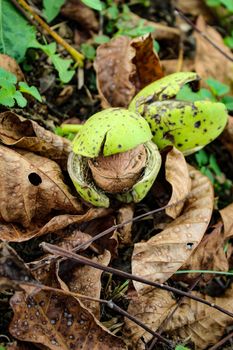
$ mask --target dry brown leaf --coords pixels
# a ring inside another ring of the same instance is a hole
[[[191,180],[189,175],[188,166],[185,159],[183,153],[173,147],[171,151],[167,155],[165,165],[165,172],[166,180],[171,184],[172,188],[172,195],[167,205],[178,202],[186,198],[190,192],[191,188]],[[166,214],[175,219],[181,212],[184,205],[184,201],[175,205],[165,209]]]
[[[59,277],[67,286],[70,291],[75,293],[79,293],[87,296],[96,298],[100,298],[101,288],[101,282],[102,270],[98,270],[92,267],[85,265],[76,264],[72,267],[70,265],[70,261],[60,264],[59,272]],[[93,313],[95,317],[100,318],[100,307],[99,303],[92,301],[83,299],[82,302],[85,307]],[[105,250],[103,254],[92,258],[91,260],[107,267],[111,259],[111,255],[109,251]],[[61,287],[64,288],[64,283]]]
[[[62,7],[61,12],[62,15],[77,22],[77,24],[85,29],[85,31],[98,31],[99,25],[94,12],[93,10],[86,6],[78,0],[70,0]]]
[[[201,15],[207,20],[211,20],[213,17],[209,7],[207,6],[203,0],[188,0],[190,1],[184,0],[176,0],[175,2],[175,6],[176,6],[185,13],[190,15],[197,16]]]
[[[124,222],[132,219],[134,214],[134,205],[132,204],[125,204],[123,205],[122,205],[118,212],[117,220],[117,224],[121,224]],[[132,243],[132,236],[131,238],[132,230],[132,220],[131,222],[118,229],[119,230],[120,238],[120,243],[123,245],[127,245]]]
[[[225,333],[227,326],[233,325],[233,318],[208,306],[190,299],[184,298],[181,305],[174,314],[171,320],[168,324],[165,330],[168,334],[176,339],[182,340],[189,339],[194,342],[196,350],[205,349],[211,345],[217,343]],[[213,304],[216,304],[233,313],[233,287],[231,287],[223,296],[215,298],[195,292],[192,293],[202,298],[203,298]]]
[[[229,116],[228,119],[228,123],[222,135],[221,136],[221,140],[225,146],[231,154],[231,155],[233,159],[233,117]]]
[[[0,113],[0,139],[4,144],[8,146],[12,146],[22,148],[34,152],[51,159],[57,162],[62,166],[66,168],[67,158],[71,150],[71,145],[70,141],[55,134],[45,129],[38,124],[34,121],[26,119],[12,112],[8,111],[6,112]]]
[[[190,167],[190,176],[192,180],[192,186],[189,199],[185,202],[183,213],[167,226],[165,230],[156,235],[144,243],[137,243],[135,245],[132,257],[132,273],[149,280],[163,283],[169,278],[183,265],[200,242],[208,226],[212,214],[214,197],[213,194],[213,187],[209,179],[198,171]],[[147,287],[137,282],[133,282],[137,291],[143,292]]]
[[[36,222],[32,223],[27,229],[23,228],[19,225],[9,224],[5,224],[0,222],[0,240],[4,241],[15,242],[23,242],[35,237],[39,237],[48,233],[54,232],[58,232],[62,230],[72,224],[77,224],[86,223],[97,218],[105,216],[109,214],[109,210],[102,208],[90,208],[85,214],[81,215],[71,215],[67,214],[55,216],[46,222],[44,222],[40,219]]]
[[[100,45],[97,50],[97,55],[94,64],[97,76],[97,85],[103,107],[106,108],[110,106],[123,107],[127,107],[136,92],[151,82],[162,77],[163,73],[160,65],[158,56],[153,50],[153,41],[151,36],[144,37],[132,40],[125,36],[120,36],[113,39],[110,42]]]
[[[166,291],[160,289],[154,288],[140,296],[136,295],[133,296],[129,295],[131,299],[129,306],[127,311],[132,315],[148,326],[151,330],[156,331],[158,328],[168,315],[176,304],[176,300],[172,298],[172,294]],[[132,342],[132,348],[136,349],[140,348],[140,343],[139,339],[143,337],[145,341],[149,341],[151,339],[152,335],[146,331],[130,320],[126,318],[125,321],[125,325],[124,334],[128,341]]]
[[[228,271],[229,269],[228,261],[226,255],[224,251],[224,245],[225,239],[221,223],[215,227],[211,233],[205,235],[202,240],[193,253],[186,262],[181,268],[181,270],[197,270]],[[176,279],[194,279],[198,276],[195,274],[187,274],[183,275],[176,275]],[[208,281],[213,278],[213,274],[203,274],[201,283],[204,279],[204,284]]]
[[[161,60],[161,64],[163,69],[165,73],[165,75],[168,75],[177,72],[178,68],[179,69],[183,72],[185,71],[190,72],[195,70],[194,60],[190,59],[184,59],[182,63],[182,65],[180,68],[180,62],[178,62],[178,59],[171,59],[169,60]]]
[[[91,350],[111,350],[109,349],[120,350],[127,348],[121,339],[114,336],[98,322],[95,318],[77,299],[59,292],[46,292],[42,290],[30,297],[25,296],[24,292],[16,292],[11,299],[11,306],[14,312],[14,316],[10,326],[10,333],[17,339],[24,341],[28,341],[41,344],[52,350],[62,349],[63,350]]]
[[[21,69],[15,59],[9,56],[4,54],[0,54],[0,68],[2,68],[12,73],[16,76],[18,82],[23,81],[25,80],[24,75]]]
[[[21,150],[8,148],[4,146],[0,146],[0,218],[1,222],[12,223],[18,223],[28,228],[33,218],[42,220],[50,214],[52,210],[62,211],[65,213],[78,213],[83,209],[79,201],[70,194],[68,187],[64,183],[60,167],[53,161],[43,157]]]
[[[224,227],[224,237],[226,240],[230,238],[232,238],[233,234],[233,203],[231,203],[231,204],[219,211],[223,221]]]
[[[211,77],[216,79],[226,84],[230,84],[233,79],[233,64],[230,60],[226,58],[214,47],[209,43],[199,34],[195,32],[194,35],[196,39],[196,45],[195,68],[196,72],[204,79]],[[213,27],[207,25],[204,20],[202,16],[199,16],[196,24],[199,30],[203,32],[225,52],[233,58],[230,48],[225,45],[221,36]]]

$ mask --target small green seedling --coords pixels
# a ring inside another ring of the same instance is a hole
[[[32,96],[40,102],[42,102],[42,99],[40,94],[36,87],[32,86],[28,86],[28,84],[24,82],[21,82],[17,83],[17,79],[15,75],[7,71],[2,68],[0,68],[0,105],[2,105],[6,107],[12,107],[17,103],[19,107],[24,107],[27,105],[27,101],[23,94],[24,93]]]
[[[147,193],[151,187],[157,175],[161,165],[161,157],[156,145],[151,141],[152,135],[148,124],[145,119],[138,114],[122,108],[110,108],[94,115],[86,122],[78,133],[73,142],[73,152],[70,154],[68,164],[68,172],[78,192],[85,201],[97,206],[108,207],[110,201],[108,193],[124,202],[139,202]],[[124,170],[122,174],[117,171],[121,168]],[[131,150],[136,152],[129,154]],[[116,170],[111,172],[112,168]]]

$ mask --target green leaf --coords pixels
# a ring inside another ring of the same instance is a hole
[[[98,11],[101,11],[102,9],[102,5],[100,0],[81,0],[85,5]]]
[[[27,83],[23,82],[20,82],[19,85],[19,90],[24,93],[26,93],[32,96],[40,102],[42,102],[42,99],[40,94],[37,88],[34,86],[29,87]]]
[[[202,174],[207,176],[214,185],[215,180],[213,174],[209,168],[207,167],[202,167],[200,170]]]
[[[177,345],[175,348],[175,350],[190,350],[190,348],[185,347],[182,345]]]
[[[118,16],[119,16],[119,12],[118,7],[116,4],[112,4],[112,6],[111,6],[106,9],[106,13],[109,19],[117,20]]]
[[[221,96],[229,92],[230,91],[230,87],[227,85],[222,83],[217,80],[212,78],[209,78],[205,80],[208,85],[210,88],[213,94],[217,96]]]
[[[221,6],[220,5],[220,0],[207,0],[206,2],[208,6],[213,7]]]
[[[85,43],[82,43],[80,49],[81,47],[81,51],[87,59],[91,60],[95,60],[94,59],[96,55],[96,52],[94,47],[89,44]]]
[[[229,111],[233,111],[233,97],[231,96],[224,96],[221,100],[222,103],[224,103],[226,107]]]
[[[110,38],[108,36],[104,35],[99,35],[94,37],[94,42],[97,44],[102,44],[106,43],[110,41]]]
[[[221,4],[225,6],[228,10],[228,11],[233,12],[233,1],[231,0],[220,0]]]
[[[181,89],[176,96],[177,101],[178,100],[196,102],[194,101],[207,100],[216,101],[216,100],[212,93],[208,90],[203,88],[201,89],[197,92],[193,92],[189,85],[184,85]]]
[[[211,153],[209,160],[209,167],[212,169],[216,176],[222,176],[222,172],[218,164],[217,163],[215,156],[212,154]]]
[[[204,166],[202,165],[207,165],[209,161],[209,158],[207,154],[204,150],[201,150],[195,153],[195,157],[199,167]]]
[[[153,40],[153,46],[154,50],[158,53],[160,49],[160,46],[158,42],[159,41]]]
[[[72,78],[75,72],[75,70],[70,70],[70,66],[73,61],[70,59],[65,59],[61,58],[58,54],[54,54],[50,56],[50,58],[55,67],[58,72],[60,80],[64,83],[68,83]]]
[[[6,54],[16,59],[16,61],[21,62],[23,61],[26,51],[30,47],[30,43],[36,38],[36,33],[35,28],[29,25],[26,19],[24,19],[20,13],[15,8],[9,0],[0,0],[0,53]]]
[[[0,350],[6,350],[6,348],[0,345]]]
[[[19,106],[23,108],[24,107],[27,105],[27,101],[24,97],[20,91],[16,91],[13,97],[14,97],[14,98]]]
[[[62,6],[64,5],[65,1],[66,0],[43,0],[43,5],[44,9],[43,10],[43,14],[49,23],[50,22],[59,14],[59,13]]]
[[[17,80],[16,76],[12,73],[2,68],[0,68],[0,84],[2,87],[4,83],[12,84],[16,84]]]
[[[229,47],[232,49],[233,49],[233,37],[232,36],[228,36],[224,38],[224,43]]]

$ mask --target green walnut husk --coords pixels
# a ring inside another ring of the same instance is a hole
[[[189,83],[195,84],[199,79],[196,73],[175,73],[154,82],[146,87],[138,93],[129,106],[129,110],[138,111],[146,120],[150,126],[151,131],[153,135],[152,139],[157,145],[160,150],[169,145],[173,145],[186,155],[193,153],[202,148],[220,135],[226,125],[228,118],[227,110],[224,104],[218,102],[202,101],[191,102],[175,100],[176,96],[184,84]]]
[[[152,136],[149,126],[145,119],[138,114],[121,108],[111,108],[93,115],[83,126],[73,142],[73,152],[70,154],[68,162],[68,171],[77,191],[85,201],[99,207],[109,207],[110,203],[110,198],[114,197],[123,202],[138,202],[143,199],[151,187],[157,175],[161,165],[161,157],[157,147],[151,140]],[[129,188],[125,187],[118,193],[111,191],[106,192],[95,183],[90,166],[90,160],[98,160],[98,157],[106,157],[106,160],[113,155],[120,154],[124,157],[130,150],[135,149],[142,144],[146,151],[145,154],[146,157],[143,168],[138,175],[137,181]]]

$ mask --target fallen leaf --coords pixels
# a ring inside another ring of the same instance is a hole
[[[181,67],[179,66],[180,62],[178,62],[178,59],[172,59],[168,60],[161,60],[161,64],[163,69],[165,73],[165,75],[168,75],[177,72],[178,68],[183,72],[187,71],[188,72],[194,71],[195,69],[194,60],[190,59],[184,59]]]
[[[233,318],[219,311],[208,306],[190,299],[185,298],[175,313],[165,329],[165,331],[171,336],[180,341],[190,339],[195,345],[195,349],[205,349],[211,345],[217,343],[225,333],[227,327],[233,324]],[[216,304],[229,311],[229,312],[233,312],[233,286],[230,287],[223,296],[215,298],[195,292],[193,294],[202,298],[203,298],[213,304]]]
[[[224,271],[228,271],[229,267],[227,257],[224,251],[224,245],[225,239],[224,234],[222,228],[222,224],[220,223],[213,229],[211,233],[205,235],[202,240],[193,253],[181,268],[180,270],[201,270]],[[191,274],[179,275],[175,275],[176,279],[187,280],[192,280],[196,278],[198,274]],[[206,273],[202,275],[201,284],[203,280],[205,283],[213,278],[215,276],[212,274],[206,274]]]
[[[0,113],[0,139],[4,144],[8,146],[12,146],[21,148],[37,153],[42,156],[44,156],[53,160],[60,164],[62,166],[66,168],[67,159],[68,155],[71,151],[71,145],[70,141],[55,134],[45,129],[38,124],[34,121],[26,119],[12,112],[8,111],[6,112]]]
[[[153,50],[153,41],[151,36],[141,37],[142,38],[132,40],[125,36],[120,36],[111,40],[107,43],[100,45],[97,50],[97,55],[94,64],[97,76],[97,85],[103,108],[111,107],[127,107],[134,95],[146,85],[162,77],[163,73],[160,65],[158,56]]]
[[[227,125],[224,130],[221,136],[221,140],[227,149],[230,153],[233,159],[233,117],[229,116]]]
[[[76,21],[78,25],[82,27],[85,31],[98,31],[99,27],[99,25],[94,12],[93,10],[86,6],[78,0],[70,0],[66,2],[66,4],[62,7],[61,12],[61,14],[69,19]]]
[[[18,82],[23,81],[25,80],[24,75],[20,67],[14,58],[4,54],[0,54],[0,68],[2,68],[14,74],[17,78],[17,80]]]
[[[148,291],[143,294],[138,295],[128,296],[131,300],[127,312],[132,315],[148,326],[151,330],[156,331],[161,324],[172,310],[176,304],[176,300],[172,296],[172,294],[167,291],[156,288],[152,288],[148,293]],[[124,335],[131,344],[133,349],[140,349],[140,338],[142,337],[145,342],[149,341],[152,337],[152,335],[136,324],[127,318],[125,318],[125,322]],[[143,348],[145,350],[145,344]]]
[[[66,284],[68,288],[71,292],[78,293],[91,297],[96,298],[100,298],[101,288],[101,277],[103,271],[86,265],[74,264],[74,266],[70,266],[70,261],[68,261],[60,264],[58,272],[60,279]],[[95,317],[100,318],[100,307],[99,303],[89,300],[82,299],[82,302],[85,307],[92,312]],[[111,259],[111,255],[109,251],[105,250],[103,254],[92,258],[91,260],[107,267]]]
[[[219,211],[223,221],[224,227],[224,236],[225,240],[232,238],[233,234],[233,203],[231,203],[231,204]]]
[[[5,224],[0,222],[0,240],[4,241],[15,242],[23,242],[35,237],[39,237],[44,235],[48,233],[56,232],[57,233],[72,224],[80,224],[84,222],[87,223],[92,220],[98,217],[102,217],[109,214],[109,210],[101,208],[90,208],[85,214],[81,215],[71,215],[67,214],[54,216],[50,220],[43,222],[40,218],[37,222],[33,222],[27,229],[23,228],[19,225],[9,224]]]
[[[14,316],[9,328],[10,332],[16,339],[41,344],[52,350],[62,349],[63,350],[78,350],[82,348],[84,350],[108,350],[113,349],[115,350],[126,349],[125,345],[121,339],[113,335],[99,323],[91,313],[75,298],[56,291],[56,292],[41,291],[31,296],[27,296],[22,292],[16,292],[11,299],[11,306],[14,312]]]
[[[211,77],[216,79],[223,83],[230,85],[233,79],[233,64],[230,60],[225,57],[211,44],[206,41],[200,34],[195,32],[194,35],[196,39],[195,71],[204,79]],[[214,28],[207,25],[203,17],[199,15],[196,25],[198,29],[206,35],[226,53],[233,58],[230,48],[225,45],[221,36]]]
[[[154,282],[158,282],[162,283],[169,279],[187,260],[191,254],[200,242],[208,226],[212,214],[214,197],[213,194],[213,187],[209,179],[198,171],[190,167],[190,176],[192,180],[192,186],[189,198],[186,200],[182,214],[173,221],[162,231],[144,243],[135,243],[132,259],[132,273],[136,275]],[[134,282],[134,286],[137,291],[142,293],[147,287],[138,282]]]
[[[52,210],[61,211],[65,213],[79,213],[82,209],[80,202],[70,193],[68,188],[64,183],[60,167],[53,161],[35,154],[21,150],[8,148],[0,145],[0,221],[8,223],[18,223],[28,228],[33,219],[45,219]]]
[[[202,15],[205,19],[205,20],[209,21],[209,20],[213,19],[213,14],[212,14],[210,9],[205,3],[203,0],[188,0],[190,1],[184,0],[176,0],[176,7],[183,11],[186,14],[196,16]]]
[[[178,202],[186,198],[190,192],[191,188],[191,180],[189,174],[188,166],[184,157],[183,153],[173,147],[171,151],[167,155],[165,165],[165,176],[167,181],[171,184],[172,188],[172,194],[170,199],[167,205]],[[166,214],[175,219],[181,212],[184,205],[184,201],[173,206],[169,207],[165,209]]]
[[[122,223],[132,219],[134,214],[134,205],[132,204],[125,204],[121,206],[118,212],[117,220],[117,224],[122,224]],[[121,245],[128,245],[132,243],[132,236],[131,238],[132,232],[132,221],[117,230],[119,230],[120,242]]]

